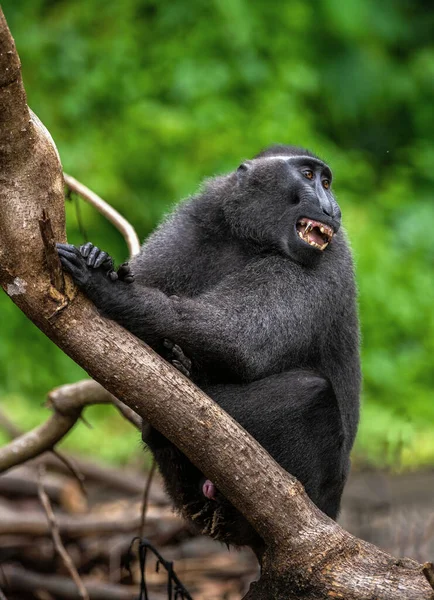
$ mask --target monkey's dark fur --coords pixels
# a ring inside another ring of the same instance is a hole
[[[130,262],[134,283],[107,277],[112,264],[106,254],[89,245],[85,251],[59,244],[59,252],[63,265],[103,314],[115,320],[165,356],[165,338],[178,344],[192,361],[192,379],[252,434],[286,470],[298,478],[315,504],[333,519],[337,517],[342,492],[349,468],[349,457],[358,425],[360,376],[359,361],[359,334],[351,253],[340,225],[341,212],[330,190],[331,174],[328,166],[306,150],[291,146],[273,146],[239,167],[237,171],[207,181],[200,193],[181,205],[146,241],[139,255]],[[207,499],[202,492],[203,475],[174,446],[153,428],[146,433],[146,441],[156,458],[175,505],[215,538],[239,545],[258,545],[257,535],[243,517],[218,493],[215,499]],[[298,231],[302,217],[329,227],[335,232],[328,246],[323,251],[301,239]]]

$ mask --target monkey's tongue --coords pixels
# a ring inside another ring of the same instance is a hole
[[[312,229],[306,236],[309,242],[313,242],[318,245],[322,246],[324,244],[324,240],[320,233],[317,229]]]
[[[205,497],[214,501],[216,492],[217,491],[215,486],[211,481],[207,479],[204,483],[202,487],[202,491]]]

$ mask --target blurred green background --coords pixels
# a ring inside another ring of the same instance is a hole
[[[135,227],[143,239],[176,201],[194,192],[204,177],[234,169],[241,162],[272,142],[295,143],[312,149],[331,163],[335,177],[334,186],[355,253],[363,337],[364,387],[362,421],[354,455],[355,463],[402,469],[434,464],[434,234],[434,146],[434,49],[433,40],[434,12],[430,3],[407,0],[334,0],[271,2],[264,0],[155,1],[137,0],[79,2],[72,0],[3,0],[3,8],[20,52],[29,103],[51,132],[60,151],[64,168],[115,206]],[[44,396],[51,387],[80,379],[85,374],[33,326],[4,295],[0,295],[0,401],[3,409],[24,429],[45,419]],[[80,425],[66,442],[66,446],[122,463],[141,453],[138,436],[107,407],[86,412],[95,429]],[[79,205],[87,237],[122,261],[127,249],[118,231],[82,201]],[[75,203],[67,204],[68,232],[72,243],[82,242]]]

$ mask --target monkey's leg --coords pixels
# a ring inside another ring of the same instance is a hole
[[[215,385],[203,390],[251,433],[282,467],[297,478],[304,486],[311,499],[330,517],[335,518],[338,514],[341,496],[348,469],[349,460],[343,449],[343,432],[340,414],[333,389],[327,380],[313,372],[302,370],[294,370],[265,378],[246,385]]]

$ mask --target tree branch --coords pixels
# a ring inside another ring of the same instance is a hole
[[[47,405],[53,408],[55,412],[48,421],[28,432],[21,435],[0,449],[0,473],[12,467],[38,456],[48,450],[53,450],[54,446],[72,429],[81,415],[82,409],[92,404],[113,404],[125,418],[133,424],[136,428],[141,429],[141,418],[132,410],[116,398],[95,381],[91,380],[84,380],[74,384],[67,384],[54,389],[48,395]],[[66,463],[75,475],[78,475],[73,465],[63,456],[56,453],[59,459]]]
[[[414,600],[432,600],[432,590],[419,565],[400,562],[369,544],[353,537],[319,511],[308,498],[301,484],[282,469],[252,437],[190,382],[137,339],[116,324],[101,317],[91,303],[79,293],[75,298],[66,290],[67,307],[57,312],[52,319],[53,303],[59,305],[60,300],[50,294],[51,281],[44,260],[44,251],[38,223],[44,209],[51,220],[55,239],[65,241],[62,173],[57,153],[48,132],[33,115],[30,119],[19,71],[19,62],[5,20],[0,21],[0,154],[2,177],[0,193],[0,283],[11,298],[41,330],[107,389],[179,447],[193,462],[249,520],[265,541],[261,579],[252,586],[246,598],[253,600],[308,597],[312,600],[335,597],[350,600]]]

